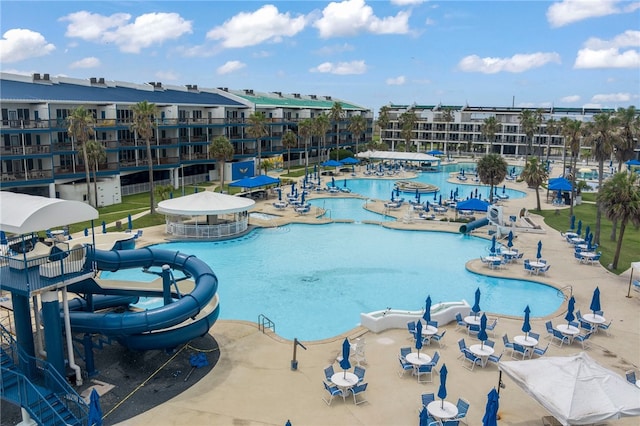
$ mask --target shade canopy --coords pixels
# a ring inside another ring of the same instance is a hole
[[[348,157],[341,160],[340,161],[341,164],[346,165],[350,165],[359,164],[360,162],[359,160],[353,157]]]
[[[499,368],[527,393],[532,397],[564,425],[578,425],[598,423],[611,419],[615,419],[623,417],[640,416],[640,388],[627,383],[625,378],[599,364],[583,352],[572,356],[562,357],[551,357],[547,356],[532,360],[504,361],[499,362]]]
[[[232,182],[227,185],[234,187],[253,188],[280,183],[280,179],[271,177],[266,175],[261,175],[253,177],[248,177]]]
[[[572,183],[568,180],[566,178],[560,177],[559,178],[555,178],[549,179],[549,183],[548,190],[571,191],[572,189]]]
[[[367,151],[365,152],[361,152],[356,155],[357,157],[362,158],[384,160],[416,161],[433,162],[437,162],[440,160],[438,158],[428,154],[412,152],[383,151],[382,151]]]
[[[340,162],[335,160],[330,159],[332,160],[328,160],[322,163],[321,162],[321,166],[328,167],[338,167],[343,165],[344,164]]]
[[[210,191],[204,191],[181,197],[161,201],[158,205],[157,211],[162,214],[171,215],[195,216],[202,215],[216,215],[241,212],[248,210],[256,204],[254,200],[247,198],[227,195]]]
[[[67,225],[90,220],[97,219],[99,215],[97,210],[84,202],[58,199],[15,193],[8,191],[0,191],[0,230],[16,234],[22,234],[40,231],[55,227]]]
[[[486,212],[491,204],[478,198],[470,198],[470,199],[456,203],[456,210],[466,210],[475,211]]]

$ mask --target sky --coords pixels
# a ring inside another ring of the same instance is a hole
[[[139,83],[158,81],[166,85],[195,84],[202,88],[252,89],[257,92],[274,92],[327,95],[371,109],[376,115],[382,105],[394,104],[541,107],[592,107],[614,108],[640,105],[640,1],[600,0],[522,1],[348,0],[331,2],[310,1],[48,1],[2,0],[0,7],[0,70],[20,74],[44,73],[83,79],[102,76],[106,80]]]

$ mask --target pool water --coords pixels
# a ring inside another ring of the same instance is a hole
[[[210,264],[219,279],[219,293],[221,304],[220,318],[245,320],[255,322],[262,313],[274,322],[277,334],[287,339],[316,340],[332,337],[358,326],[360,313],[390,308],[412,310],[422,309],[428,294],[434,303],[466,299],[472,305],[476,288],[480,288],[482,294],[480,305],[484,311],[508,315],[521,316],[527,303],[535,317],[545,316],[558,309],[563,299],[553,287],[528,281],[492,278],[470,273],[465,268],[466,261],[486,254],[489,242],[480,238],[440,232],[392,230],[375,225],[334,223],[325,225],[291,225],[282,227],[257,229],[244,237],[222,242],[172,242],[155,246],[192,254]],[[121,270],[114,272],[102,272],[102,278],[144,281],[151,281],[156,276],[137,270]]]
[[[315,207],[319,207],[326,211],[322,217],[333,219],[343,219],[354,220],[355,222],[372,221],[395,221],[396,217],[376,213],[365,209],[368,200],[355,198],[316,198],[309,200],[309,204]]]

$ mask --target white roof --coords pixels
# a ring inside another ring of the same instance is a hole
[[[242,197],[234,196],[208,191],[204,191],[185,196],[162,201],[158,203],[158,212],[167,215],[182,215],[187,216],[210,215],[216,215],[246,211],[255,205],[255,201],[251,199]]]
[[[628,383],[625,378],[600,365],[585,353],[581,353],[565,357],[543,357],[532,360],[499,362],[499,368],[518,384],[522,389],[536,400],[563,425],[577,425],[592,424],[628,416],[640,416],[640,388]]]
[[[40,231],[56,227],[99,218],[99,213],[95,208],[83,202],[36,196],[5,191],[0,191],[0,230],[16,234],[22,234]]]
[[[408,161],[415,161],[438,162],[441,160],[434,156],[423,153],[407,152],[383,151],[367,151],[356,154],[356,156],[360,158],[377,159],[403,160]]]

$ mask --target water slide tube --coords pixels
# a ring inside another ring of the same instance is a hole
[[[486,217],[480,219],[461,225],[459,229],[459,233],[466,234],[480,227],[485,226],[489,224],[489,219]]]
[[[95,261],[98,269],[112,271],[124,269],[169,265],[173,269],[180,270],[194,278],[195,286],[192,291],[170,304],[140,312],[92,312],[73,310],[70,314],[70,322],[72,330],[77,333],[98,333],[115,338],[123,345],[133,350],[143,350],[172,348],[206,334],[218,318],[219,308],[217,293],[218,280],[214,273],[206,263],[192,255],[167,250],[151,248],[131,250],[93,250],[90,261]],[[92,279],[68,287],[72,291],[80,293],[100,293],[100,289]],[[109,290],[109,295],[115,295],[117,291]]]

